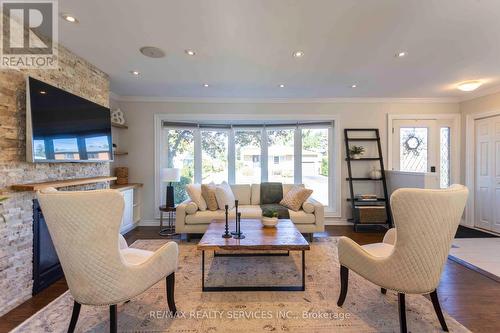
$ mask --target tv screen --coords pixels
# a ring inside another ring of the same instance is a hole
[[[113,160],[110,110],[107,108],[30,77],[27,82],[27,160],[33,162],[92,162],[109,161]]]

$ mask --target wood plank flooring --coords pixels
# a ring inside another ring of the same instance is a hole
[[[438,291],[442,308],[457,320],[473,332],[490,333],[500,332],[500,283],[465,267],[453,261],[447,260]],[[53,285],[0,318],[0,332],[7,332],[14,328],[67,290],[66,282],[62,279]],[[380,242],[383,237],[383,233],[354,233],[351,227],[345,226],[327,226],[325,233],[315,234],[315,237],[328,236],[347,236],[361,244]],[[140,227],[133,230],[126,235],[127,242],[131,244],[138,239],[159,239],[157,227]],[[395,311],[394,316],[398,316]]]

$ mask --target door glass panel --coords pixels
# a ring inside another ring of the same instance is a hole
[[[268,138],[268,181],[273,182],[279,182],[289,184],[294,184],[294,129],[281,129],[279,130],[268,130],[267,134]]]
[[[313,190],[312,197],[324,205],[328,205],[328,173],[329,169],[328,160],[328,129],[302,129],[302,182],[304,183],[305,187]]]
[[[236,171],[235,175],[237,184],[257,184],[261,182],[261,130],[255,131],[246,130],[244,131],[235,131],[235,149],[236,159],[235,163]]]
[[[428,140],[428,128],[406,127],[400,127],[400,170],[410,172],[427,172]]]
[[[188,198],[187,194],[185,190],[185,184],[193,183],[194,177],[194,135],[192,130],[186,129],[170,129],[168,132],[168,155],[167,162],[169,168],[177,168],[181,170],[181,177],[180,182],[173,183],[175,200],[175,204],[179,204]]]
[[[450,186],[450,127],[441,127],[440,130],[440,188],[446,188]]]
[[[201,135],[202,161],[202,183],[208,183],[213,182],[218,184],[224,181],[228,181],[228,132],[221,130],[202,130]]]

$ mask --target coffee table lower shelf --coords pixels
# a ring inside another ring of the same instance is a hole
[[[223,292],[256,291],[305,291],[305,250],[299,251],[301,254],[301,285],[283,286],[205,286],[205,250],[202,250],[202,276],[201,274],[202,282],[202,292]],[[222,255],[214,253],[214,257],[221,256],[266,256],[286,255],[288,254],[264,253],[246,253],[230,254],[226,253]]]

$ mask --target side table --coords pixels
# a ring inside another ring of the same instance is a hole
[[[159,207],[160,215],[160,228],[159,235],[164,236],[172,236],[176,235],[175,231],[174,214],[175,210],[176,212],[176,207],[168,207],[164,205],[163,205]],[[163,213],[168,213],[168,225],[164,227],[163,224]]]

